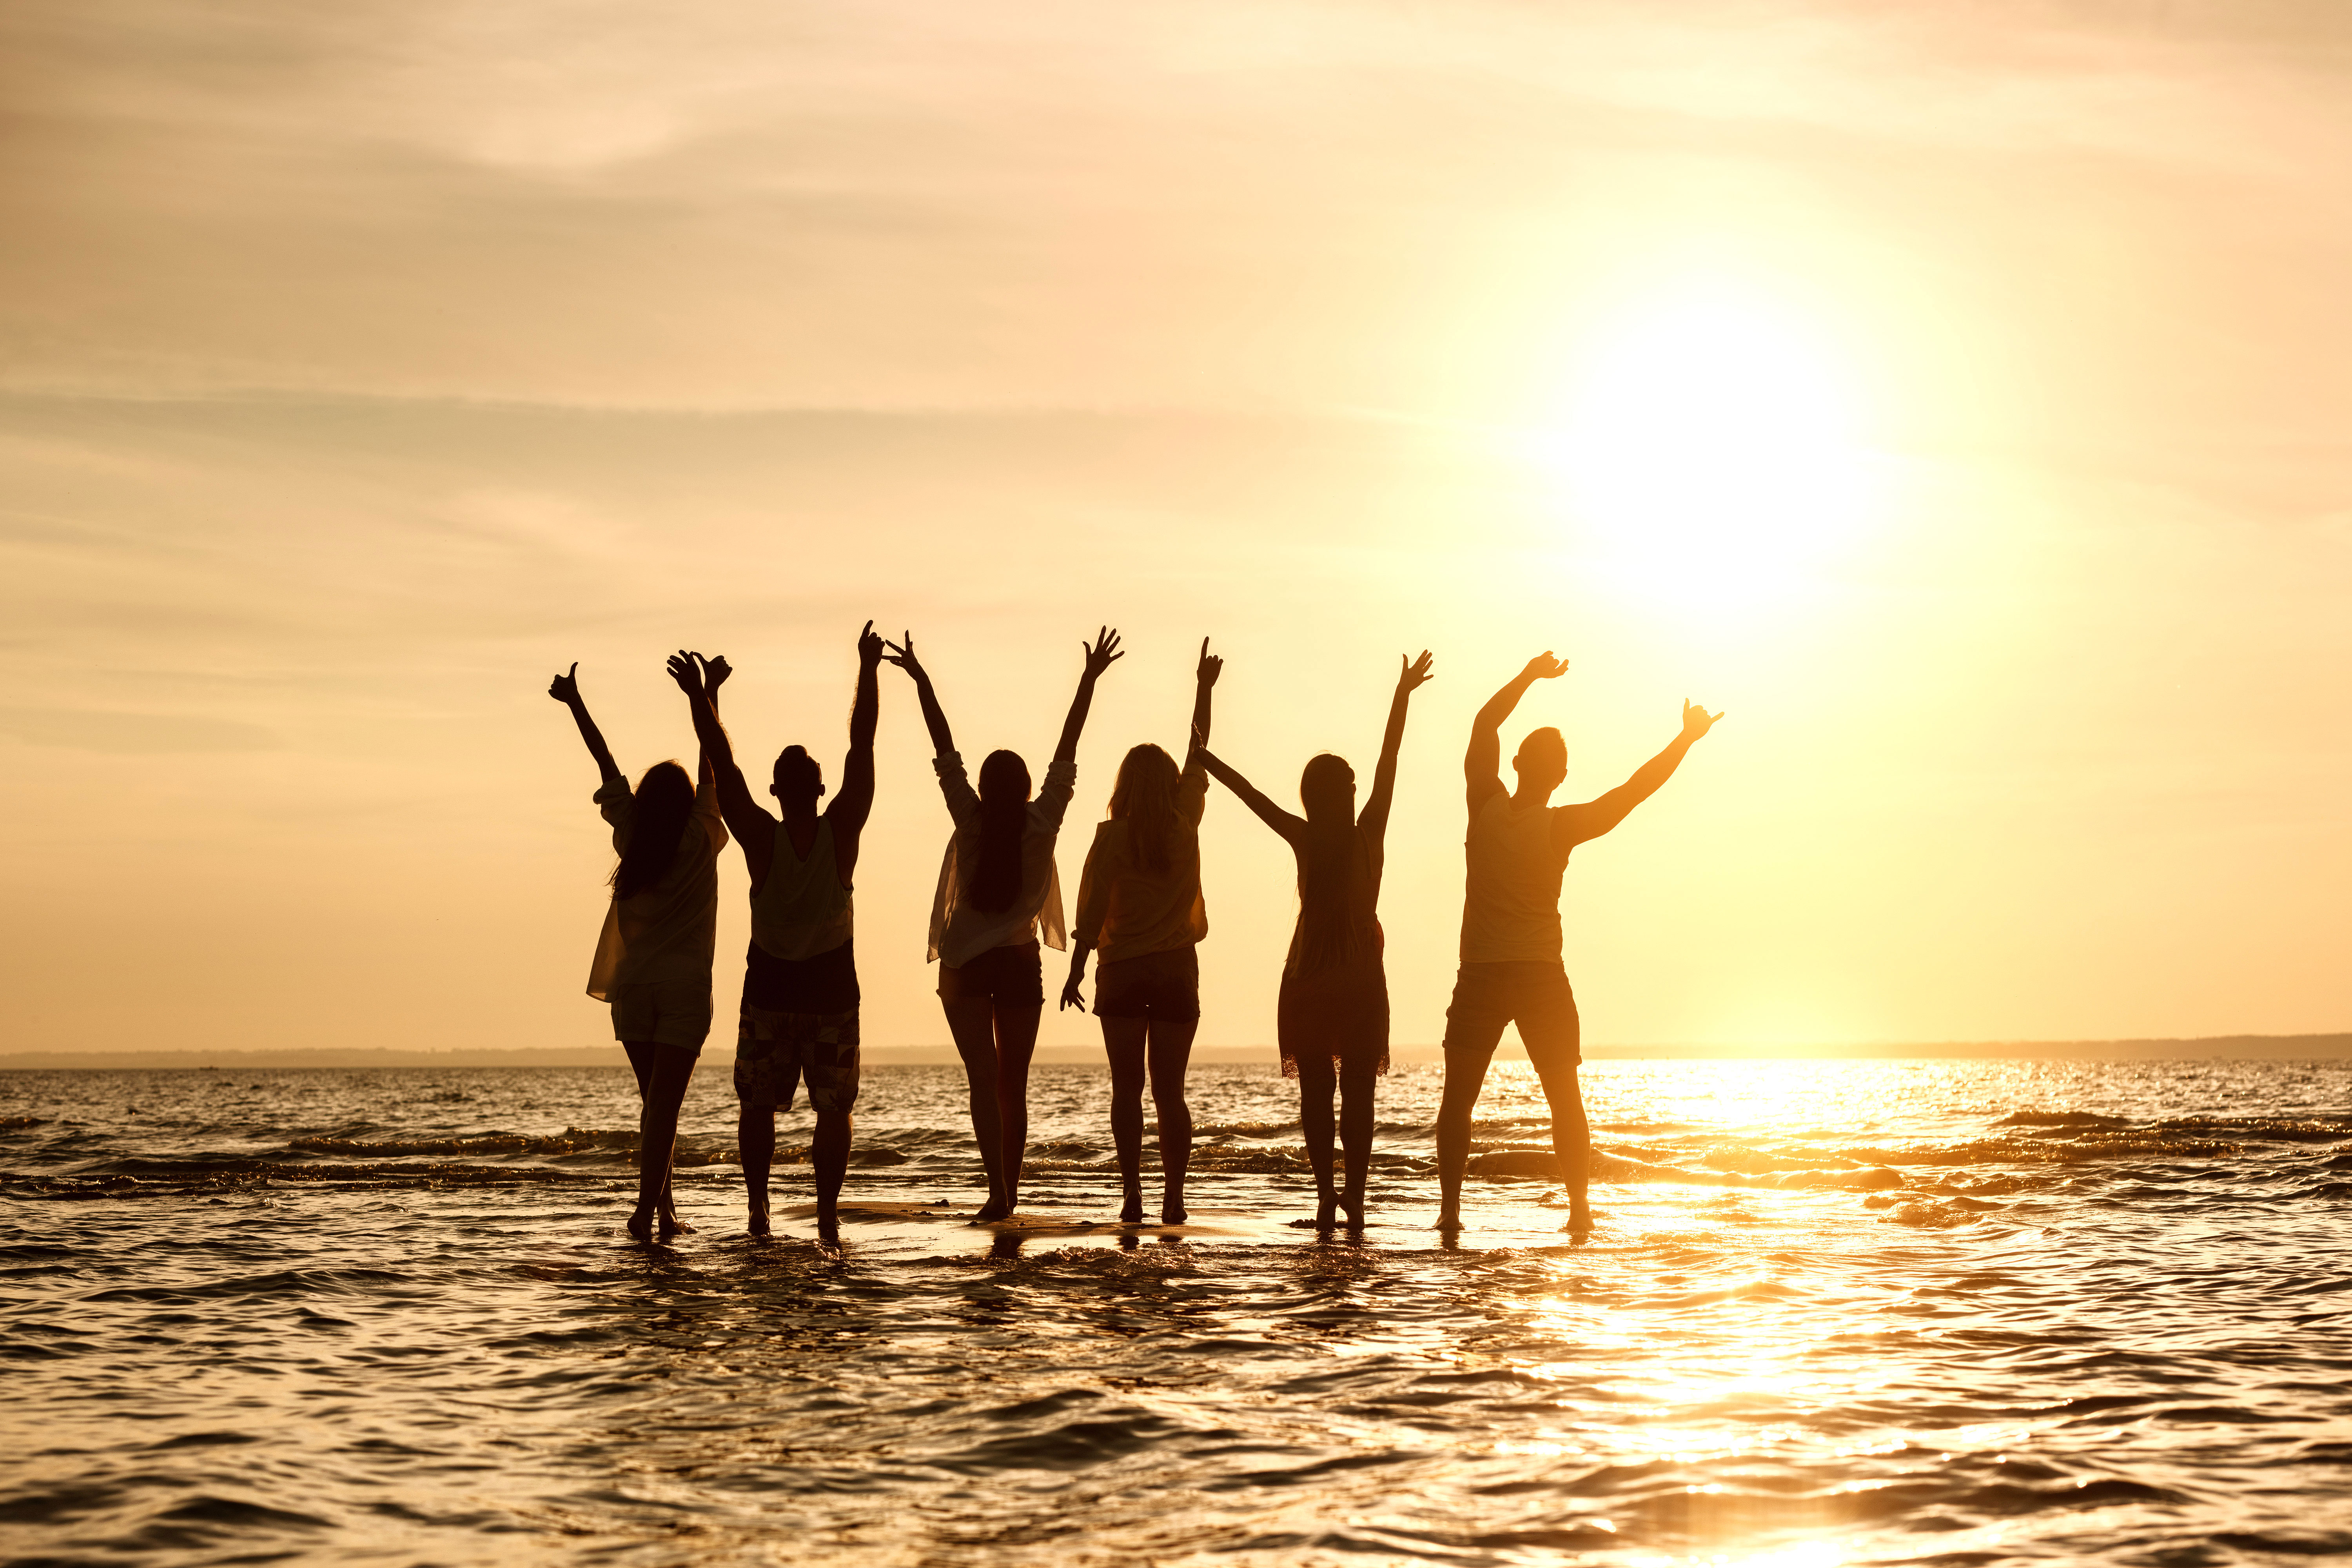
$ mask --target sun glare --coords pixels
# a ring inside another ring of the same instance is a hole
[[[1656,295],[1628,309],[1591,339],[1572,372],[1568,397],[1541,443],[1546,461],[1559,472],[1584,544],[1633,567],[1717,582],[1759,583],[1803,575],[1865,528],[1874,502],[1874,457],[1863,436],[1859,391],[1829,331],[1776,300],[1721,285]]]

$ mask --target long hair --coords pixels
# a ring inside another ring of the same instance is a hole
[[[624,900],[655,885],[671,869],[693,808],[696,791],[692,778],[678,762],[667,761],[652,765],[642,777],[635,792],[627,842],[610,880],[615,900]]]
[[[1175,761],[1158,744],[1146,742],[1134,747],[1122,758],[1108,808],[1110,818],[1128,822],[1130,846],[1137,867],[1153,875],[1163,875],[1172,867],[1181,823],[1175,802],[1180,775]]]
[[[1301,903],[1301,955],[1306,972],[1314,973],[1347,961],[1351,955],[1351,940],[1363,859],[1353,813],[1355,777],[1351,767],[1339,756],[1326,752],[1311,759],[1301,773],[1300,795],[1307,811],[1307,833],[1298,861],[1298,888]]]
[[[1023,758],[1007,749],[990,752],[981,767],[979,778],[980,817],[979,853],[967,871],[964,890],[965,900],[982,911],[998,912],[1011,909],[1023,887],[1023,850],[1032,780]]]

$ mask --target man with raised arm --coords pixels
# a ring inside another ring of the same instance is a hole
[[[774,763],[770,789],[781,805],[781,823],[755,803],[709,700],[707,672],[698,655],[682,651],[668,660],[669,672],[689,699],[698,737],[715,771],[722,818],[745,854],[751,879],[751,935],[740,1008],[734,1080],[740,1102],[739,1138],[753,1236],[770,1233],[768,1182],[774,1152],[776,1111],[791,1108],[798,1084],[805,1079],[815,1126],[812,1150],[820,1237],[829,1247],[838,1242],[838,1198],[845,1174],[860,1078],[859,994],[853,949],[852,877],[875,790],[874,743],[878,714],[877,669],[885,646],[868,621],[858,640],[859,666],[841,790],[828,808],[817,810],[825,791],[819,765],[799,744],[785,748]]]
[[[1548,802],[1567,773],[1565,742],[1557,728],[1538,728],[1524,737],[1514,761],[1517,788],[1507,790],[1499,775],[1500,728],[1534,680],[1556,678],[1569,667],[1548,651],[1535,658],[1477,713],[1465,759],[1468,816],[1465,898],[1459,970],[1444,1035],[1444,1079],[1437,1132],[1442,1201],[1437,1228],[1456,1230],[1474,1110],[1502,1029],[1515,1022],[1552,1111],[1554,1146],[1572,1206],[1568,1229],[1581,1234],[1591,1227],[1587,1194],[1589,1134],[1578,1079],[1580,1052],[1579,1015],[1563,964],[1559,902],[1566,863],[1575,846],[1606,834],[1671,776],[1688,750],[1721,716],[1685,701],[1682,733],[1622,785],[1588,803],[1553,807]]]

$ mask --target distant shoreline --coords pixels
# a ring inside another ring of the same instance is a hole
[[[2002,1059],[2057,1060],[2331,1059],[2352,1057],[2352,1033],[2103,1040],[1974,1042],[1891,1042],[1811,1047],[1734,1047],[1695,1045],[1627,1045],[1587,1047],[1589,1061]],[[68,1070],[192,1070],[515,1068],[569,1068],[625,1066],[616,1046],[509,1050],[356,1050],[43,1052],[0,1054],[0,1071]],[[951,1046],[868,1047],[865,1059],[872,1066],[952,1065],[958,1060]],[[1198,1047],[1192,1059],[1205,1063],[1274,1062],[1273,1046]],[[1040,1047],[1035,1059],[1040,1065],[1100,1065],[1100,1051],[1091,1046]],[[1395,1047],[1391,1057],[1402,1065],[1442,1060],[1436,1045]],[[1524,1059],[1524,1052],[1513,1044],[1497,1052],[1498,1059]],[[728,1057],[725,1042],[714,1042],[706,1056]]]

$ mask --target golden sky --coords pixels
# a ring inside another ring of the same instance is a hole
[[[571,660],[625,769],[692,750],[662,656],[684,645],[731,658],[727,716],[747,755],[804,741],[837,773],[857,625],[915,628],[968,756],[1012,744],[1042,772],[1088,632],[1110,620],[1135,650],[1104,682],[1061,859],[1069,885],[1125,745],[1180,742],[1199,637],[1226,654],[1217,750],[1280,799],[1318,749],[1370,764],[1398,652],[1436,652],[1408,735],[1383,906],[1400,1043],[1438,1037],[1460,909],[1460,760],[1469,713],[1535,650],[1573,660],[1505,733],[1560,724],[1579,798],[1612,785],[1672,736],[1685,695],[1729,711],[1668,789],[1570,866],[1568,963],[1595,1042],[1789,1043],[2309,1031],[2352,1026],[2341,912],[2352,873],[2352,17],[2334,4],[1554,5],[801,5],[18,0],[0,12],[0,532],[10,1049],[584,1046],[609,1032],[583,985],[610,859],[587,798],[596,778],[545,681]],[[922,945],[945,824],[909,689],[885,670],[880,792],[857,888],[868,1043],[943,1041]],[[1292,899],[1286,850],[1222,794],[1205,829],[1204,1044],[1266,1042]],[[721,931],[721,1017],[739,982],[740,859],[730,859]],[[1046,1043],[1091,1041],[1091,1020],[1063,1015]]]

